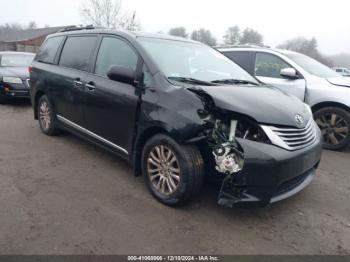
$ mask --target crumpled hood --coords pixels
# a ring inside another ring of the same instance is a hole
[[[333,77],[331,78],[327,78],[327,81],[334,85],[348,87],[350,87],[350,77]]]
[[[299,127],[304,127],[310,119],[311,115],[304,103],[294,96],[289,95],[278,90],[272,87],[264,86],[230,86],[201,86],[200,88],[212,97],[216,106],[230,111],[250,116],[260,123],[274,125],[281,125]],[[304,124],[300,126],[297,125],[295,118],[297,114],[301,115],[304,119]]]
[[[29,79],[29,72],[27,67],[0,67],[0,76],[17,77],[21,78],[23,80]]]

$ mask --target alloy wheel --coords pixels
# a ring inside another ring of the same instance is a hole
[[[41,124],[42,127],[46,130],[48,130],[50,128],[51,122],[51,116],[50,109],[47,102],[45,101],[44,101],[40,104],[39,111],[39,116]]]
[[[327,113],[329,114],[324,114],[320,116],[320,117],[316,119],[316,122],[320,128],[326,144],[333,145],[333,146],[338,145],[342,143],[346,140],[348,136],[349,128],[347,121],[344,118],[337,114],[333,113]]]
[[[169,148],[163,145],[158,145],[153,148],[150,152],[147,161],[147,171],[148,175],[153,187],[160,193],[164,195],[170,195],[174,194],[177,190],[179,186],[181,179],[181,175],[179,163],[173,151]]]

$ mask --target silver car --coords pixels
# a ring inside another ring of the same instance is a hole
[[[344,76],[349,77],[350,77],[350,70],[346,68],[342,67],[333,67],[332,69],[338,73]]]
[[[324,148],[334,150],[339,150],[348,146],[350,142],[350,78],[342,76],[328,67],[305,55],[292,51],[253,46],[238,46],[234,47],[222,47],[217,49],[257,78],[262,82],[267,84],[272,85],[285,92],[295,96],[311,106],[316,121],[322,131],[324,139]]]

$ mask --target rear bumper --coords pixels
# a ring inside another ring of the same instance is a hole
[[[230,207],[235,206],[257,206],[262,207],[285,199],[291,197],[301,191],[310,184],[315,176],[317,168],[321,158],[322,150],[322,142],[320,134],[318,129],[317,141],[309,147],[295,151],[290,151],[271,145],[263,144],[247,140],[237,139],[244,151],[245,161],[243,169],[240,173],[224,179],[219,196],[219,204]]]

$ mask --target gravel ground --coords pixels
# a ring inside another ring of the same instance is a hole
[[[99,148],[68,134],[57,137],[48,137],[41,134],[37,122],[33,120],[31,108],[27,101],[8,105],[0,105],[0,254],[195,254],[350,254],[350,148],[344,152],[324,151],[322,162],[316,178],[308,188],[293,198],[266,208],[245,209],[241,208],[228,209],[216,205],[216,192],[207,185],[195,202],[185,207],[176,209],[163,206],[151,197],[143,183],[143,179],[132,175],[131,167],[119,158]]]

